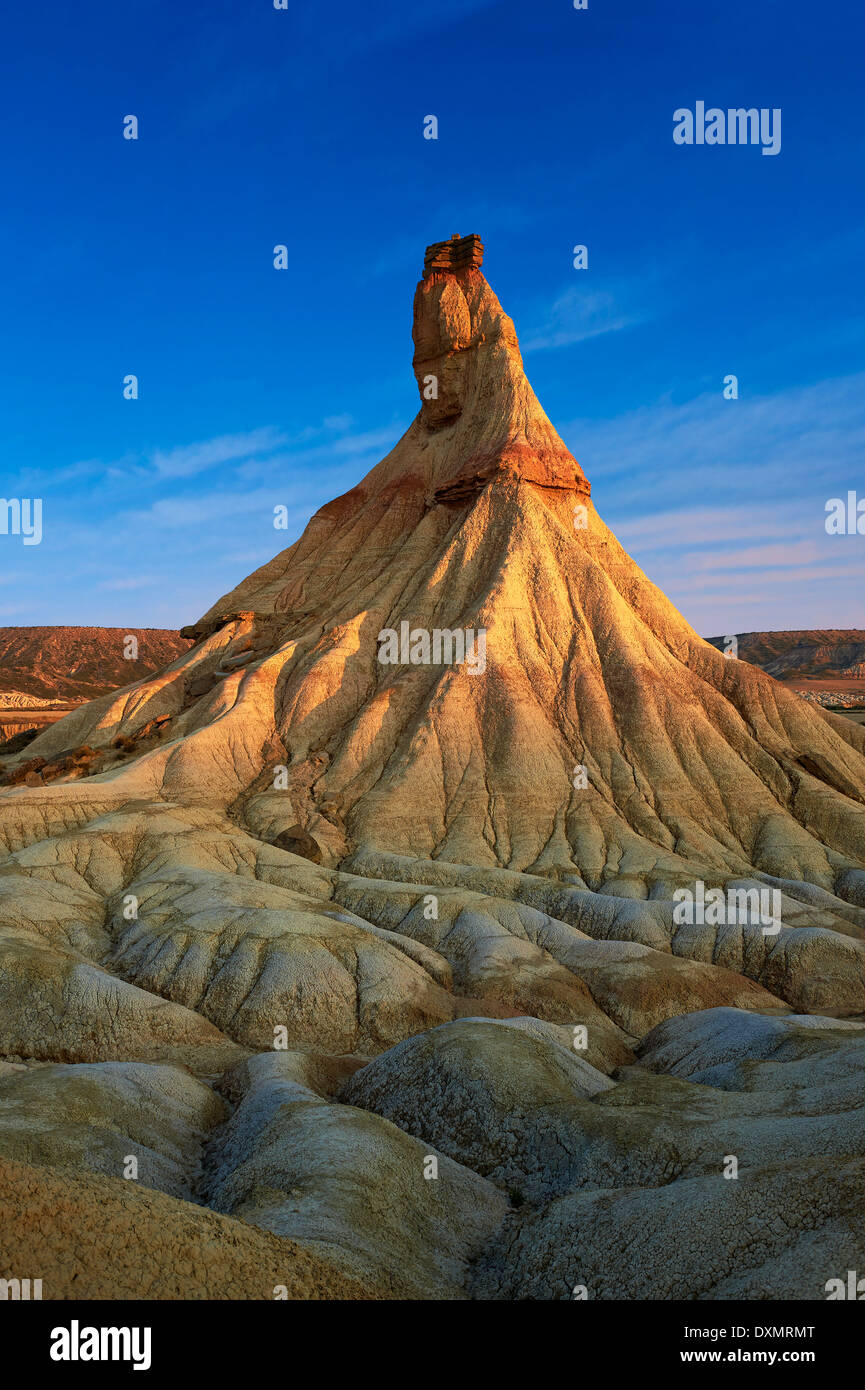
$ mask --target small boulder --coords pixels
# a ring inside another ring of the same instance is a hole
[[[321,848],[315,839],[299,824],[296,824],[279,833],[272,842],[276,847],[308,859],[312,862],[317,864],[321,862],[322,853]]]

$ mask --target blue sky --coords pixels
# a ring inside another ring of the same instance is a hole
[[[486,274],[517,326],[529,375],[546,411],[591,478],[597,507],[641,565],[702,633],[821,626],[865,626],[865,536],[826,536],[825,501],[865,487],[865,329],[861,272],[865,138],[860,92],[865,18],[860,4],[765,0],[696,7],[691,0],[593,0],[580,12],[569,1],[371,0],[367,3],[254,0],[148,0],[7,6],[0,45],[3,325],[0,353],[1,496],[43,498],[42,545],[0,534],[0,622],[181,626],[293,538],[317,506],[353,485],[397,440],[418,409],[410,340],[412,298],[426,244],[458,232],[483,236]],[[782,108],[782,152],[765,158],[758,147],[683,147],[672,143],[674,109],[706,105]],[[274,505],[288,506],[293,530],[273,530]],[[274,271],[272,248],[288,245],[292,269]],[[572,268],[574,244],[589,246],[589,270]],[[139,117],[139,140],[122,139],[124,115]],[[126,374],[140,377],[139,400],[122,399]],[[439,140],[422,139],[425,115],[438,115]],[[722,399],[724,376],[738,376],[739,400]]]

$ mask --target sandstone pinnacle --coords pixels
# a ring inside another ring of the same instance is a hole
[[[820,1297],[827,1277],[862,1266],[865,965],[865,730],[800,698],[764,672],[705,643],[627,554],[601,518],[584,473],[543,411],[526,377],[515,330],[481,270],[483,247],[472,235],[430,245],[414,298],[413,341],[420,410],[398,443],[352,490],[321,508],[294,543],[220,599],[184,633],[196,644],[156,673],[77,709],[1,764],[0,842],[0,1164],[0,1203],[23,1193],[40,1231],[46,1206],[63,1212],[58,1258],[39,1265],[61,1290],[101,1291],[99,1210],[161,1232],[160,1263],[186,1248],[214,1253],[213,1276],[184,1262],[175,1296],[260,1296],[262,1272],[287,1259],[296,1271],[291,1296],[562,1298],[582,1279],[596,1298]],[[136,1186],[117,1168],[139,1134],[147,1156]],[[12,1259],[22,1262],[33,1232],[10,1221]],[[739,1155],[740,1182],[722,1180],[723,1154]],[[682,894],[701,910],[683,919]]]

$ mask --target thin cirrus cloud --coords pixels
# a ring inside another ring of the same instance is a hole
[[[122,526],[133,526],[140,531],[175,530],[181,528],[197,528],[217,522],[230,522],[235,515],[255,513],[272,515],[274,506],[286,503],[273,486],[250,490],[235,490],[216,489],[209,492],[199,492],[189,495],[159,498],[148,508],[129,511],[117,518]]]
[[[56,498],[54,525],[47,526],[42,553],[79,557],[85,552],[98,555],[99,563],[94,582],[103,588],[114,586],[131,590],[135,585],[124,573],[117,577],[117,567],[128,565],[139,544],[151,544],[162,534],[172,536],[174,564],[211,553],[215,565],[225,559],[227,541],[236,541],[241,524],[252,538],[266,534],[273,554],[291,542],[317,508],[355,483],[359,475],[379,460],[403,429],[396,425],[357,432],[351,415],[340,413],[293,433],[270,426],[129,457],[123,466],[102,464],[73,503],[68,495]],[[288,530],[273,530],[274,508],[286,507]],[[135,474],[137,506],[128,506],[129,478]]]
[[[308,426],[293,434],[269,426],[242,433],[220,436],[167,450],[155,450],[145,462],[155,480],[167,482],[184,480],[218,468],[224,477],[234,474],[239,481],[278,476],[280,468],[286,470],[307,464],[367,455],[369,451],[391,445],[401,431],[396,424],[364,431],[353,431],[354,421],[349,414],[329,416],[319,424]]]
[[[861,487],[861,462],[865,433],[865,372],[762,396],[726,401],[719,390],[677,405],[666,399],[613,420],[577,420],[561,431],[593,482],[593,496],[606,521],[655,584],[662,588],[698,630],[716,632],[825,626],[861,626],[865,620],[865,537],[826,534],[826,501]]]
[[[584,418],[565,424],[559,431],[597,486],[596,490],[616,507],[626,495],[629,515],[637,504],[654,503],[648,510],[664,510],[674,496],[681,507],[704,501],[707,488],[726,501],[752,499],[752,505],[771,502],[771,513],[802,498],[807,491],[832,497],[843,486],[854,487],[861,476],[861,459],[865,438],[865,373],[859,373],[751,398],[741,384],[739,400],[724,400],[720,381],[717,389],[678,405],[666,399],[611,420]],[[617,482],[627,483],[626,494],[617,492]]]
[[[865,589],[865,557],[835,559],[826,550],[816,562],[805,553],[805,561],[796,546],[788,554],[760,569],[741,565],[734,554],[711,567],[698,552],[669,557],[645,565],[652,580],[662,588],[698,631],[709,633],[755,630],[796,630],[806,628],[865,627],[862,593]]]
[[[865,627],[861,596],[863,572],[861,564],[828,563],[784,566],[759,572],[692,572],[686,556],[681,564],[654,566],[650,575],[699,633],[706,635],[751,631],[853,628]]]
[[[687,557],[690,573],[708,572],[717,573],[728,571],[799,570],[801,566],[819,564],[821,557],[816,541],[799,541],[792,543],[788,541],[761,546],[754,546],[731,550],[721,554],[702,551],[696,551]]]
[[[133,592],[150,588],[162,583],[161,579],[154,575],[145,574],[134,576],[121,576],[113,577],[103,581],[99,586],[103,589],[113,592]]]
[[[642,321],[641,316],[622,312],[617,306],[615,295],[605,291],[597,291],[588,294],[575,288],[569,288],[554,301],[547,314],[527,335],[522,343],[523,353],[555,349],[570,346],[595,337],[625,329]]]
[[[652,553],[699,542],[705,547],[735,544],[750,540],[788,539],[802,529],[802,509],[785,507],[769,517],[763,509],[743,506],[733,507],[712,507],[672,509],[630,517],[614,525],[617,538],[624,544],[638,545],[643,553]]]
[[[286,436],[279,430],[266,427],[244,433],[222,436],[165,451],[159,450],[154,452],[150,460],[151,466],[162,479],[177,479],[191,477],[214,468],[240,462],[257,453],[271,453],[286,442]]]
[[[271,478],[276,462],[284,469],[286,478],[298,477],[296,470],[314,465],[318,468],[330,462],[336,467],[343,467],[348,459],[359,469],[377,462],[395,444],[405,428],[405,423],[393,423],[386,426],[360,432],[344,434],[309,447],[292,449],[282,452],[277,459],[250,458],[238,468],[238,477],[248,481],[266,476]],[[301,473],[300,480],[304,486],[307,481]],[[351,483],[358,481],[357,477],[351,477]],[[322,502],[330,499],[322,496]]]

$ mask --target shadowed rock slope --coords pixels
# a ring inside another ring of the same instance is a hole
[[[865,730],[804,702],[755,667],[727,659],[697,635],[626,554],[593,507],[588,481],[544,414],[524,374],[514,328],[480,270],[482,247],[474,236],[432,246],[414,301],[414,362],[422,409],[397,447],[353,490],[320,510],[296,543],[224,597],[186,633],[195,646],[153,677],[80,708],[1,766],[8,786],[0,792],[0,1055],[0,1156],[30,1207],[0,1238],[0,1266],[22,1262],[30,1217],[65,1190],[64,1229],[97,1230],[103,1195],[161,1225],[161,1242],[229,1243],[228,1285],[178,1276],[178,1296],[263,1296],[236,1261],[273,1261],[277,1244],[299,1270],[289,1296],[356,1296],[568,1298],[579,1285],[592,1297],[823,1297],[826,1280],[862,1265],[865,966]],[[698,885],[736,894],[736,906],[683,922],[672,894]],[[69,1264],[48,1262],[44,1297],[66,1297]],[[448,661],[443,633],[468,633],[471,661]],[[127,1155],[140,1155],[135,1183],[121,1176]],[[757,912],[759,890],[773,896],[771,918]],[[83,1141],[85,1096],[95,1137]],[[742,1176],[723,1176],[732,1153]]]

